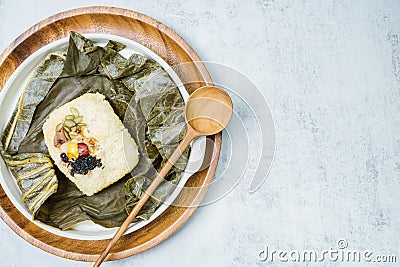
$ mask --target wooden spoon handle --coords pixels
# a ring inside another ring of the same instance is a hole
[[[106,248],[97,260],[93,266],[98,267],[105,259],[109,253],[111,249],[120,238],[137,215],[143,206],[162,181],[169,171],[180,157],[185,149],[189,146],[190,142],[196,137],[200,135],[195,131],[188,125],[186,134],[176,149],[152,182],[146,190],[132,210],[128,217],[127,217],[114,236],[111,240]]]

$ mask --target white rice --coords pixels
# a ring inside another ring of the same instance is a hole
[[[97,93],[87,93],[54,110],[49,116],[43,126],[44,139],[49,151],[51,157],[62,172],[85,194],[89,196],[100,191],[122,178],[128,173],[137,165],[139,158],[137,146],[127,130],[106,100],[104,95]],[[55,147],[54,142],[54,138],[56,126],[63,121],[66,115],[71,114],[70,107],[76,108],[83,117],[83,122],[87,124],[85,127],[85,137],[92,137],[98,140],[95,152],[96,159],[101,159],[102,167],[97,167],[85,175],[77,174],[71,175],[66,163],[62,162],[60,155],[62,152],[60,147]]]

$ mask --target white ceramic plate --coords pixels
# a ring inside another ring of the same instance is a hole
[[[20,65],[7,82],[0,94],[0,131],[3,132],[7,124],[10,119],[23,88],[36,66],[51,52],[58,51],[68,46],[68,38],[64,38],[48,45],[35,52]],[[191,175],[200,169],[202,163],[204,158],[205,148],[205,136],[192,142],[192,148],[187,167],[186,168],[177,187],[164,203],[159,207],[149,220],[131,224],[126,233],[130,233],[144,226],[153,220],[163,212],[177,196]],[[147,48],[131,40],[118,36],[102,34],[85,34],[86,37],[94,41],[96,45],[103,46],[111,39],[127,45],[127,48],[120,52],[127,58],[133,53],[140,53],[158,62],[168,73],[177,85],[186,103],[189,96],[178,76],[168,64],[159,56]],[[111,238],[118,228],[105,228],[92,222],[84,222],[66,231],[62,231],[56,228],[49,226],[38,221],[33,221],[38,226],[54,234],[65,237],[82,240],[99,240]],[[32,220],[31,213],[22,201],[22,195],[13,176],[0,156],[0,182],[7,195],[17,209],[28,219]]]

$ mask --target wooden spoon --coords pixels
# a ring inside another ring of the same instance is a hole
[[[120,238],[146,202],[162,181],[174,164],[180,157],[191,141],[197,137],[216,134],[224,129],[228,124],[231,118],[233,110],[232,101],[228,94],[221,89],[213,86],[205,86],[198,89],[191,94],[185,108],[185,114],[187,125],[187,130],[186,134],[176,149],[152,182],[134,207],[129,215],[120,227],[106,248],[97,260],[94,266],[99,266],[105,259],[114,245]]]

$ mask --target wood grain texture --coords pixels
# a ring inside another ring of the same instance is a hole
[[[10,76],[27,57],[40,48],[56,40],[67,37],[70,31],[77,31],[83,34],[96,33],[113,34],[133,40],[149,48],[159,55],[171,66],[176,66],[175,70],[184,84],[191,83],[185,86],[190,94],[197,88],[204,85],[211,85],[212,81],[206,69],[193,49],[179,36],[163,24],[143,14],[123,9],[107,7],[88,7],[67,11],[50,17],[33,26],[12,42],[0,56],[0,89],[2,89]],[[123,236],[113,248],[107,260],[116,260],[142,252],[160,243],[179,229],[189,218],[206,194],[209,185],[212,181],[218,161],[222,138],[220,133],[209,137],[213,142],[207,142],[206,153],[210,156],[209,166],[194,174],[185,185],[193,190],[183,190],[171,206],[153,221],[144,227],[132,233]],[[65,238],[45,231],[24,217],[13,205],[0,185],[0,216],[11,229],[27,241],[45,251],[61,257],[82,261],[95,261],[110,240],[101,240],[87,241]],[[178,65],[183,63],[191,63],[182,68]]]

